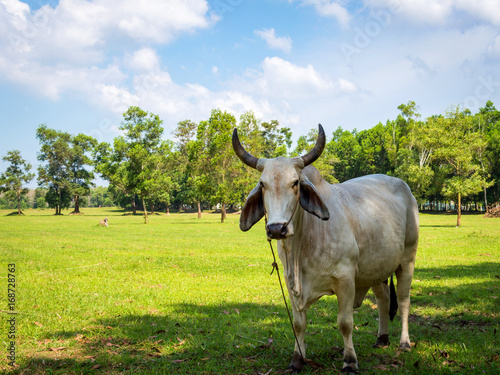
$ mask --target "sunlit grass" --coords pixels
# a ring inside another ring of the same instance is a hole
[[[0,212],[0,254],[5,275],[8,263],[15,263],[17,271],[17,368],[14,373],[57,373],[61,374],[102,373],[169,373],[244,374],[275,372],[286,368],[293,350],[293,339],[275,274],[270,276],[272,258],[261,223],[245,234],[238,229],[239,215],[229,215],[225,224],[220,224],[219,215],[204,214],[201,220],[194,214],[152,215],[149,225],[144,225],[142,216],[123,215],[123,211],[111,209],[84,209],[85,216],[53,216],[51,211],[26,211],[23,217],[5,216],[8,212]],[[372,349],[377,328],[375,301],[371,293],[353,318],[356,326],[353,337],[361,369],[365,373],[380,372],[382,367],[391,372],[429,373],[498,373],[500,342],[499,324],[500,314],[500,220],[464,215],[462,228],[455,228],[455,216],[421,214],[421,237],[413,286],[410,333],[416,346],[411,353],[398,353],[399,319],[391,324],[391,347],[381,350]],[[341,366],[342,339],[336,327],[336,296],[321,299],[309,311],[308,357],[323,366],[321,373],[336,373]],[[110,228],[97,225],[104,216],[109,218]],[[1,298],[2,306],[7,306],[6,281]],[[0,366],[9,371],[5,355],[1,355]],[[313,373],[319,369],[308,365],[303,373]]]

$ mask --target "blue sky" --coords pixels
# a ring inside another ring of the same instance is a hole
[[[490,99],[500,108],[500,2],[495,0],[356,0],[149,0],[87,0],[35,1],[0,0],[0,104],[2,135],[0,139],[0,157],[10,150],[19,149],[24,157],[36,167],[39,146],[34,130],[41,124],[75,134],[82,132],[103,141],[111,141],[117,134],[123,112],[132,104],[161,116],[167,139],[179,120],[206,120],[214,107],[227,110],[238,116],[251,109],[264,121],[275,120],[292,129],[295,139],[321,122],[329,135],[339,126],[348,129],[366,129],[397,116],[399,104],[414,100],[419,106],[423,118],[443,112],[452,105],[461,105],[475,112]],[[0,162],[0,172],[7,164]]]

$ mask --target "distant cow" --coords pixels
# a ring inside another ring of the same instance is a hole
[[[106,218],[104,218],[104,219],[100,221],[99,225],[102,226],[104,226],[109,227],[108,223],[108,219]]]
[[[358,178],[339,184],[330,185],[322,179],[317,169],[309,165],[321,155],[325,145],[325,133],[319,124],[319,135],[315,146],[306,156],[290,158],[259,159],[246,152],[239,141],[236,128],[233,133],[233,148],[237,155],[247,165],[261,172],[260,180],[247,198],[240,217],[240,230],[247,231],[266,214],[267,218],[266,230],[268,238],[278,240],[278,253],[284,269],[284,273],[293,311],[293,323],[298,339],[289,368],[300,372],[304,364],[301,352],[305,357],[306,347],[304,342],[307,322],[306,312],[311,305],[324,295],[337,295],[339,309],[337,317],[338,326],[344,341],[343,372],[359,372],[357,358],[352,341],[353,319],[353,309],[360,306],[367,292],[371,288],[376,296],[379,314],[378,336],[375,347],[389,345],[388,327],[389,311],[396,297],[392,280],[390,288],[387,284],[388,279],[395,272],[402,325],[400,348],[409,350],[408,318],[410,301],[410,286],[412,279],[419,235],[419,224],[417,204],[409,188],[402,180],[384,175],[372,175]]]

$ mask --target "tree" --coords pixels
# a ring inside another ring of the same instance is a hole
[[[205,200],[209,200],[211,184],[210,168],[209,170],[210,161],[207,157],[208,151],[208,145],[206,131],[208,125],[208,121],[202,121],[197,125],[196,139],[186,144],[188,159],[188,165],[186,171],[186,182],[189,186],[185,196],[190,198],[188,202],[193,201],[197,203],[198,211],[198,218],[201,218],[201,202]]]
[[[357,138],[357,130],[350,132],[339,127],[336,131],[334,131],[332,140],[328,143],[327,148],[337,159],[338,161],[335,166],[335,177],[340,183],[356,177],[362,176],[361,167],[361,162],[362,150]]]
[[[46,194],[47,190],[40,187],[36,187],[33,199],[33,208],[38,208],[38,202],[40,198],[44,198]],[[43,208],[47,207],[46,206],[46,203],[44,199],[44,203]]]
[[[150,170],[150,177],[146,180],[147,188],[148,198],[152,214],[154,211],[154,206],[155,202],[159,204],[166,204],[167,214],[169,214],[169,206],[171,202],[172,194],[175,184],[172,178],[172,174],[176,171],[177,161],[173,156],[173,141],[163,141],[160,145],[156,153],[152,155],[148,162],[147,166]]]
[[[320,158],[312,164],[318,169],[324,180],[330,183],[338,183],[335,173],[334,166],[340,161],[335,154],[335,149],[331,143],[327,141],[327,145]],[[293,156],[302,156],[311,150],[316,143],[318,135],[318,129],[311,129],[307,136],[300,136],[297,142],[297,146],[292,153]]]
[[[71,191],[74,198],[74,209],[73,214],[79,214],[80,210],[79,197],[90,195],[90,188],[95,185],[92,181],[94,178],[94,172],[89,168],[92,164],[92,160],[89,154],[97,145],[97,141],[91,137],[83,134],[79,134],[71,139],[72,149],[72,153],[69,162],[70,163],[71,179],[69,185]]]
[[[121,144],[124,148],[119,152],[123,153],[124,159],[127,163],[128,181],[141,198],[145,220],[145,224],[149,222],[145,200],[149,197],[156,191],[163,181],[157,183],[156,180],[166,171],[160,169],[161,161],[160,148],[164,148],[161,139],[163,133],[162,122],[159,116],[142,110],[138,107],[130,107],[124,114],[124,121],[119,128],[125,132],[125,136]]]
[[[399,105],[398,108],[402,113],[402,115],[406,120],[406,129],[404,129],[404,133],[407,134],[406,145],[411,151],[414,145],[417,139],[416,129],[416,125],[417,121],[420,117],[420,114],[418,112],[418,107],[414,101],[409,101],[406,105],[404,104]]]
[[[72,154],[72,150],[70,144],[72,136],[68,133],[47,128],[46,124],[41,124],[37,130],[36,135],[41,145],[41,149],[38,155],[38,160],[43,163],[38,166],[38,184],[49,189],[47,193],[46,200],[50,208],[54,208],[56,216],[61,214],[61,209],[69,207],[70,201],[65,197],[71,195],[70,190],[72,175],[69,161],[71,160]]]
[[[45,209],[47,204],[45,198],[43,197],[39,197],[36,201],[36,208],[41,209]]]
[[[240,141],[248,152],[258,158],[271,158],[286,155],[287,151],[286,148],[280,151],[280,143],[279,139],[280,135],[279,123],[274,120],[269,123],[261,122],[252,111],[247,111],[240,116],[239,124],[237,126],[238,136]],[[233,198],[233,203],[243,205],[247,195],[255,186],[255,181],[259,179],[259,172],[252,168],[248,168],[242,163],[236,161],[236,165],[234,165],[233,188],[234,193]]]
[[[168,148],[161,139],[163,133],[162,122],[159,116],[145,111],[138,107],[131,106],[123,115],[124,120],[119,128],[125,134],[114,139],[114,149],[108,144],[103,143],[98,146],[95,155],[97,170],[103,177],[128,194],[132,193],[132,208],[135,214],[135,194],[138,194],[141,200],[144,213],[145,223],[149,222],[146,203],[146,199],[153,198],[162,189],[167,188],[166,184],[167,172],[164,168],[164,150]]]
[[[197,165],[199,158],[196,145],[196,137],[198,125],[190,120],[179,121],[176,128],[173,132],[173,136],[177,140],[174,153],[177,166],[172,172],[172,183],[176,200],[181,204],[197,204],[198,212],[198,218],[201,218],[201,197],[198,191],[196,181],[198,173]]]
[[[361,147],[360,152],[359,168],[361,169],[363,175],[378,173],[386,173],[390,172],[392,167],[386,145],[389,139],[388,140],[386,129],[382,123],[378,123],[377,125],[369,129],[361,131],[356,136],[358,143]]]
[[[408,121],[403,120],[407,125],[402,125],[403,129],[410,129],[408,136],[402,135],[400,139],[401,148],[397,152],[395,175],[405,181],[410,187],[417,201],[422,202],[428,194],[434,178],[434,171],[431,166],[431,163],[436,140],[436,129],[432,127],[437,124],[431,120],[423,121],[411,120],[421,117],[416,111],[416,105],[412,100],[407,105],[402,104],[397,108],[402,111],[402,115],[408,118]]]
[[[61,210],[66,209],[70,207],[71,203],[72,196],[68,188],[61,187],[57,188],[57,185],[51,185],[48,190],[45,196],[45,200],[49,207],[50,208],[54,208],[56,211],[55,215],[62,215]]]
[[[21,215],[21,198],[28,193],[29,189],[23,188],[23,184],[28,183],[34,178],[35,174],[30,172],[32,166],[23,159],[19,150],[15,150],[11,151],[8,151],[6,156],[3,157],[2,160],[10,163],[5,172],[0,175],[0,192],[8,192],[10,191],[15,194],[18,205],[18,214]]]
[[[128,207],[127,202],[130,202],[130,207],[134,215],[136,214],[135,193],[134,188],[128,179],[128,162],[124,158],[123,154],[118,151],[123,149],[123,138],[118,137],[114,139],[114,147],[105,142],[100,143],[95,149],[93,155],[95,170],[106,180],[110,182],[109,189],[117,199],[118,204],[124,208]]]
[[[115,205],[114,198],[115,198],[110,188],[110,187],[97,186],[97,187],[91,189],[90,193],[89,206],[92,207],[112,207]]]
[[[436,147],[436,157],[440,159],[448,174],[443,187],[443,195],[457,200],[457,227],[461,226],[461,212],[462,198],[466,197],[482,190],[484,186],[491,186],[493,182],[488,182],[481,173],[481,167],[475,158],[479,150],[484,147],[486,142],[482,134],[474,129],[473,117],[465,111],[460,111],[459,107],[453,107],[446,113],[446,117],[439,117],[429,120],[435,123],[431,125],[435,131]]]
[[[51,195],[45,200],[49,203],[49,207],[56,209],[56,214],[61,214],[61,208],[68,208],[71,201],[66,199],[66,195],[73,196],[75,209],[72,213],[80,213],[79,209],[80,205],[80,197],[86,195],[90,195],[90,188],[93,184],[94,173],[91,168],[92,162],[90,155],[91,151],[96,147],[97,141],[93,138],[84,134],[80,134],[73,136],[68,133],[47,128],[43,123],[37,130],[37,137],[41,145],[41,149],[37,159],[43,162],[38,169],[39,174],[38,181],[39,185],[49,189]]]
[[[234,188],[234,184],[237,174],[236,161],[231,142],[232,132],[236,125],[236,120],[233,115],[227,112],[217,109],[212,111],[203,135],[206,147],[204,156],[207,161],[207,166],[210,173],[210,177],[211,183],[209,187],[210,201],[221,204],[221,222],[223,223],[226,216],[226,205],[237,200],[237,193]]]
[[[500,180],[500,111],[497,110],[491,101],[487,101],[484,108],[480,108],[479,113],[475,115],[479,131],[483,133],[487,142],[486,147],[479,152],[478,156],[484,175],[489,175],[497,182],[492,189],[487,189],[485,186],[483,190],[486,210],[488,206],[488,195],[493,202],[500,200],[500,184],[498,183]]]
[[[263,122],[261,125],[263,129],[261,133],[263,139],[259,139],[263,147],[263,158],[272,158],[280,156],[286,157],[287,156],[292,143],[291,139],[292,135],[290,128],[280,128],[279,122],[276,119],[269,122]],[[249,112],[245,113],[242,117],[249,114]],[[251,112],[252,116],[253,112]]]

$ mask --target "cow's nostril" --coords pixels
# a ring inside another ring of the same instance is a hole
[[[287,229],[285,224],[281,223],[276,223],[278,224],[272,223],[274,224],[268,224],[266,229],[267,231],[268,238],[275,239],[281,239],[286,238]]]

